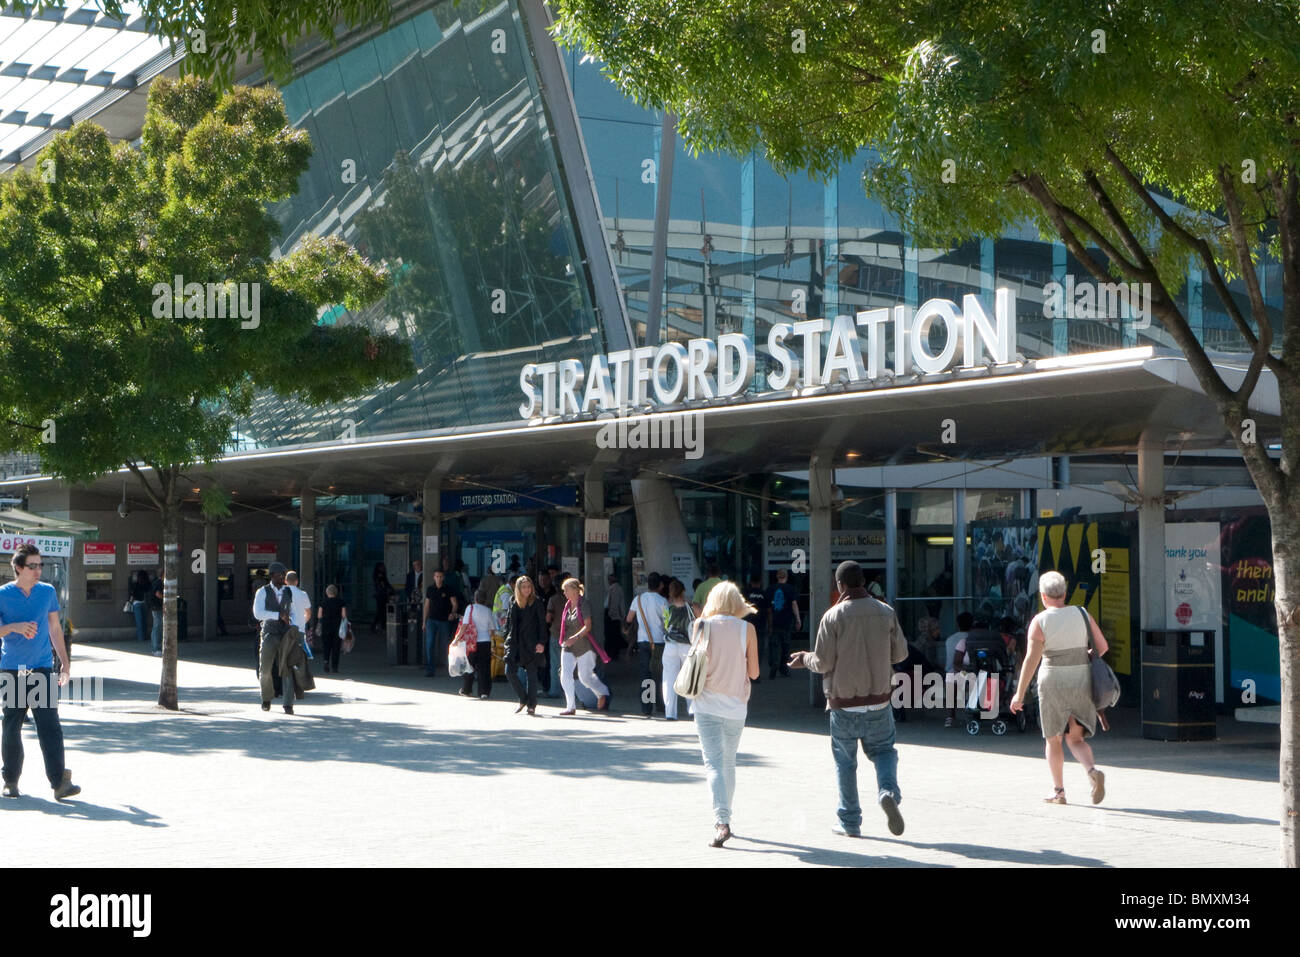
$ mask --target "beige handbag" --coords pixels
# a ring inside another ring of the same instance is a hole
[[[674,684],[674,689],[677,694],[688,699],[695,699],[704,691],[707,674],[709,631],[709,619],[696,619],[697,636],[682,664]]]

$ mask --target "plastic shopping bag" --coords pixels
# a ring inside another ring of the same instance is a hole
[[[448,654],[448,674],[453,677],[459,677],[473,672],[473,667],[469,660],[464,640],[456,640],[450,644]]]

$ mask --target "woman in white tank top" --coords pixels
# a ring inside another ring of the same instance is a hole
[[[751,680],[759,677],[759,657],[755,627],[741,619],[756,612],[747,604],[734,583],[723,581],[710,591],[700,619],[696,622],[694,640],[701,640],[706,620],[708,631],[707,666],[704,691],[691,703],[711,794],[715,818],[715,834],[710,846],[720,847],[731,837],[730,822],[735,786],[735,761],[740,737],[746,719]]]
[[[1098,655],[1105,655],[1108,645],[1100,629],[1083,608],[1065,604],[1067,582],[1059,572],[1049,571],[1039,579],[1040,595],[1046,609],[1032,620],[1028,632],[1029,646],[1011,705],[1013,714],[1023,709],[1025,695],[1040,661],[1043,666],[1038,678],[1039,710],[1046,755],[1054,786],[1054,795],[1044,799],[1047,804],[1066,804],[1063,782],[1063,740],[1079,763],[1084,766],[1090,779],[1092,804],[1100,803],[1105,793],[1103,772],[1095,768],[1093,752],[1086,739],[1095,733],[1097,714],[1092,698],[1089,644],[1091,639]]]

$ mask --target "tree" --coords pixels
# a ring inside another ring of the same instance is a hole
[[[220,457],[236,416],[249,412],[259,389],[318,403],[340,399],[413,372],[406,344],[357,326],[320,327],[316,319],[322,306],[340,302],[355,311],[383,297],[389,278],[340,240],[311,238],[283,258],[271,261],[272,241],[279,229],[267,207],[292,195],[312,153],[308,134],[288,126],[281,96],[273,89],[236,88],[220,96],[207,81],[158,79],[151,87],[140,148],[111,144],[104,130],[85,122],[51,140],[34,170],[20,169],[0,183],[0,368],[0,448],[39,451],[44,467],[68,483],[86,482],[126,465],[161,514],[164,549],[164,652],[159,704],[176,709],[176,610],[181,504],[188,467]],[[220,495],[207,494],[205,512],[220,513]],[[309,368],[329,368],[328,376],[303,374]]]
[[[1216,406],[1267,508],[1272,527],[1282,691],[1281,759],[1283,863],[1297,864],[1297,697],[1300,687],[1300,478],[1294,474],[1300,443],[1300,233],[1300,135],[1294,94],[1300,85],[1300,8],[1294,0],[1225,5],[1211,0],[1172,0],[1100,5],[1079,0],[987,0],[938,4],[917,0],[700,0],[687,6],[675,0],[555,0],[557,37],[604,60],[607,75],[639,104],[676,111],[683,140],[690,148],[743,153],[757,147],[778,169],[828,172],[867,146],[879,151],[863,182],[921,243],[951,245],[1028,222],[1060,240],[1097,281],[1148,283],[1154,318],[1182,350],[1204,391]],[[1252,354],[1244,377],[1225,382],[1197,339],[1176,297],[1190,263],[1202,272]],[[1265,369],[1277,378],[1282,410],[1280,460],[1254,439],[1247,405]],[[1284,297],[1279,330],[1271,322],[1257,271],[1267,252],[1279,264]],[[1245,291],[1239,298],[1228,287],[1235,279]]]

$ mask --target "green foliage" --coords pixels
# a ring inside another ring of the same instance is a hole
[[[866,146],[879,151],[863,185],[895,212],[918,242],[945,246],[1029,221],[1054,234],[1048,216],[1020,185],[1024,177],[1037,174],[1064,205],[1098,214],[1085,172],[1092,171],[1150,251],[1162,278],[1177,289],[1190,251],[1159,225],[1140,197],[1125,189],[1105,155],[1108,146],[1150,187],[1190,209],[1217,210],[1225,203],[1216,171],[1224,167],[1234,175],[1254,249],[1262,251],[1271,200],[1241,180],[1244,160],[1254,161],[1262,185],[1267,171],[1293,168],[1297,158],[1295,95],[1300,79],[1300,27],[1295,0],[1224,4],[1216,0],[1178,0],[1100,5],[1082,0],[998,0],[938,4],[924,0],[623,0],[555,0],[558,39],[603,59],[607,75],[641,104],[677,111],[681,136],[689,148],[743,153],[757,147],[778,169],[828,172]],[[1217,218],[1178,211],[1179,221],[1212,244],[1221,268],[1239,274]],[[1122,237],[1106,222],[1100,232],[1119,248]],[[806,51],[796,52],[795,29],[805,31]]]
[[[266,208],[292,195],[312,153],[307,134],[288,126],[280,96],[275,90],[236,88],[219,96],[206,81],[160,79],[152,84],[140,150],[110,144],[104,131],[86,122],[54,138],[41,157],[53,159],[53,180],[22,168],[0,183],[0,366],[23,372],[0,380],[0,444],[41,453],[45,467],[71,482],[86,481],[131,461],[178,466],[216,458],[231,432],[232,416],[246,412],[259,388],[318,401],[340,399],[412,372],[406,346],[392,338],[352,327],[320,328],[315,323],[321,307],[340,301],[357,310],[383,297],[388,278],[341,241],[312,239],[276,262],[270,256],[278,226]],[[237,314],[238,294],[226,305],[207,292],[242,287],[244,306],[259,305],[253,318]],[[39,423],[54,419],[57,440],[42,443]],[[328,375],[304,375],[313,366]]]

